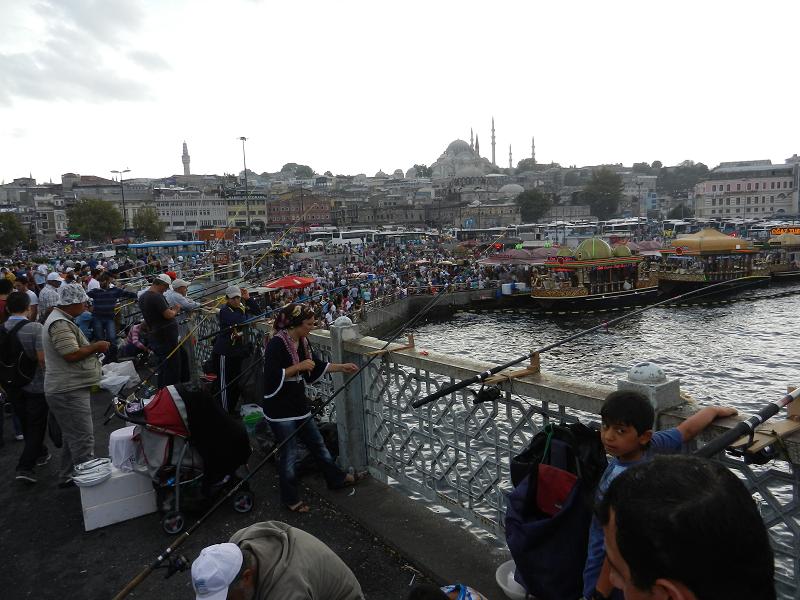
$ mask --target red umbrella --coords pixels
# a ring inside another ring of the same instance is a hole
[[[265,287],[280,289],[299,289],[307,287],[315,283],[315,279],[306,277],[294,276],[285,276],[276,280],[265,283]]]

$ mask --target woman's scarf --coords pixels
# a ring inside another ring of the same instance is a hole
[[[292,365],[296,365],[300,363],[298,348],[286,329],[281,329],[275,336],[282,340],[292,360]],[[302,337],[301,342],[303,345],[305,356],[308,358],[312,358],[311,348],[307,338]]]

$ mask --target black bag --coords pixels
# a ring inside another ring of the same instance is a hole
[[[586,560],[593,494],[607,465],[607,461],[598,431],[579,423],[566,425],[549,425],[536,435],[526,449],[511,461],[511,475],[515,488],[508,498],[505,523],[507,543],[516,565],[515,579],[532,594],[541,600],[559,600],[581,597],[583,569]],[[540,464],[547,464],[577,476],[577,481],[561,507],[555,514],[545,514],[537,504]]]
[[[37,360],[28,356],[18,338],[17,332],[30,321],[20,320],[11,330],[7,330],[5,326],[0,326],[0,384],[9,394],[27,385],[33,380],[38,364]]]

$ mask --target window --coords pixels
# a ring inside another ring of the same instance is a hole
[[[754,189],[757,190],[759,189],[759,182],[756,182],[755,185]]]
[[[746,203],[749,205],[751,202],[751,198],[749,195],[746,199]]]
[[[741,184],[736,184],[736,191],[741,191]]]
[[[773,180],[771,183],[770,189],[775,189],[775,183]]]
[[[712,192],[716,191],[717,186],[716,185],[712,185]]]
[[[748,182],[746,185],[746,188],[748,191],[751,190],[751,183]]]
[[[716,212],[716,210],[712,209],[711,212],[711,214],[715,214]]]
[[[736,201],[736,205],[740,205],[741,201],[741,198],[738,198],[737,196]]]
[[[726,191],[730,191],[730,184],[726,184]]]
[[[740,208],[736,208],[735,212],[738,213],[742,212],[741,211],[741,209]]]
[[[774,196],[771,196],[770,199],[770,203],[773,204],[774,202]]]
[[[729,206],[730,204],[730,198],[725,198],[725,204]]]
[[[716,206],[716,199],[712,199],[711,202],[711,206]]]

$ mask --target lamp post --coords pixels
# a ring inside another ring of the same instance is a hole
[[[247,170],[246,163],[245,142],[248,138],[244,136],[240,136],[239,139],[242,143],[244,173],[245,195],[246,210],[247,230],[247,235],[250,236],[251,228],[251,222],[249,202],[249,196],[247,184]]]
[[[119,175],[119,182],[121,191],[121,195],[123,218],[123,236],[127,241],[127,219],[125,203],[124,189],[122,177],[123,174],[130,172],[130,169],[123,170],[113,170],[110,172]]]

